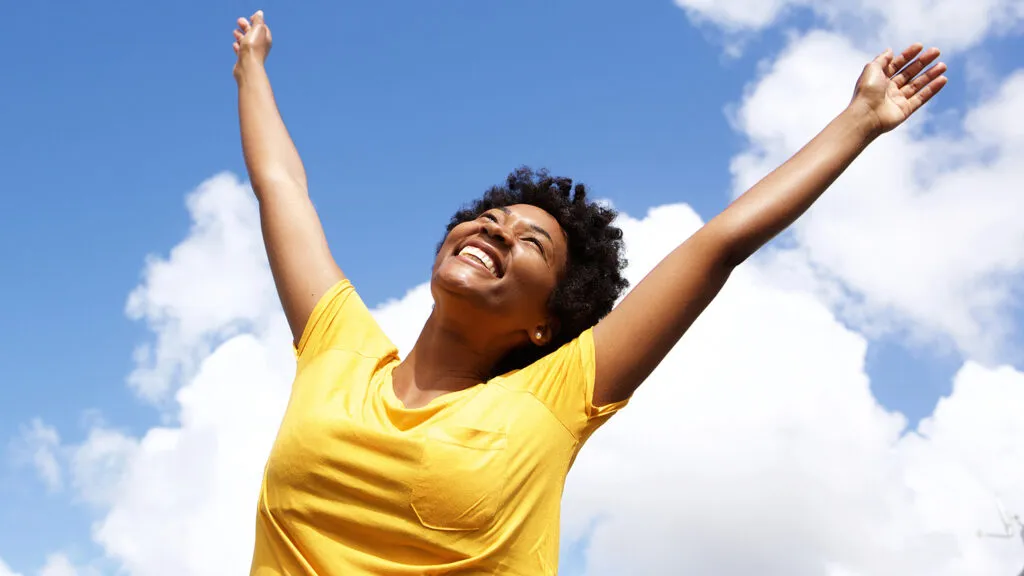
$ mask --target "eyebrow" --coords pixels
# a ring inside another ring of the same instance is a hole
[[[546,237],[549,241],[554,242],[550,235],[546,230],[535,224],[528,224],[529,228],[538,233]]]
[[[551,236],[546,230],[539,226],[531,223],[527,225],[530,229],[546,237],[549,241],[554,242]],[[497,208],[506,215],[511,215],[512,211],[508,208],[503,206]]]

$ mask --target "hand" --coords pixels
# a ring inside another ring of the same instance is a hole
[[[943,74],[948,68],[941,62],[926,68],[939,57],[939,49],[933,48],[923,51],[922,44],[914,44],[896,56],[888,49],[866,65],[857,83],[851,106],[869,114],[878,134],[887,132],[898,126],[926,103],[946,85],[947,79]]]
[[[259,10],[248,20],[240,17],[237,22],[239,28],[233,31],[235,40],[233,48],[237,56],[234,72],[237,79],[244,61],[254,59],[261,64],[265,62],[272,45],[272,39],[269,27],[265,24],[263,12]]]

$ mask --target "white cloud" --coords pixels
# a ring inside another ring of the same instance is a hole
[[[248,564],[251,551],[255,508],[264,462],[286,402],[290,372],[280,364],[274,365],[275,354],[267,343],[249,335],[239,335],[220,346],[200,364],[195,379],[178,393],[181,426],[151,429],[123,459],[116,490],[107,490],[102,482],[89,488],[113,497],[94,531],[94,538],[110,556],[121,562],[131,575],[229,574],[241,572]],[[288,340],[283,337],[272,344],[287,352]],[[87,442],[78,453],[92,449]]]
[[[85,442],[74,450],[71,469],[73,481],[83,498],[103,511],[94,528],[93,539],[132,575],[231,574],[245,570],[251,554],[254,514],[264,461],[284,409],[294,368],[286,325],[273,292],[251,191],[231,176],[221,175],[202,184],[189,198],[188,204],[194,223],[191,233],[165,260],[153,259],[148,263],[145,283],[133,291],[128,307],[133,316],[145,318],[156,334],[156,361],[144,360],[131,381],[145,397],[156,398],[175,391],[170,417],[177,424],[154,428],[137,440],[102,425],[93,429]]]
[[[433,302],[430,292],[429,284],[424,283],[410,290],[400,299],[393,299],[383,303],[372,312],[383,330],[399,350],[401,355],[407,353],[415,343],[421,328],[429,316]]]
[[[101,425],[91,429],[86,440],[74,450],[70,458],[70,475],[80,497],[87,503],[97,507],[110,506],[122,495],[120,491],[124,480],[123,474],[127,463],[138,453],[138,441],[120,432],[106,428]]]
[[[795,254],[781,255],[803,264],[793,267],[823,286],[831,285],[830,296],[846,318],[871,333],[878,329],[905,328],[924,341],[948,337],[964,352],[987,361],[1000,358],[1013,328],[1011,311],[1016,304],[1014,288],[1024,270],[1024,221],[1016,215],[1024,212],[1024,196],[1017,191],[1024,174],[1024,122],[1009,112],[1024,107],[1024,73],[1015,73],[993,95],[968,113],[957,133],[923,133],[927,114],[877,141],[794,228]],[[869,54],[859,52],[836,34],[816,32],[794,40],[749,91],[735,116],[735,126],[749,141],[749,147],[733,160],[734,191],[737,195],[796,151],[847,104],[852,83]]]
[[[67,557],[62,554],[53,554],[48,557],[44,566],[39,572],[39,576],[79,576],[79,572]]]
[[[779,288],[758,265],[739,270],[724,292],[638,393],[630,407],[596,435],[582,453],[566,490],[565,539],[572,541],[597,522],[588,553],[588,574],[667,573],[677,570],[698,574],[803,574],[939,575],[1006,573],[1024,563],[1024,552],[1004,543],[977,540],[974,530],[999,527],[993,497],[1001,494],[1011,509],[1024,509],[1024,451],[1019,445],[1024,427],[1015,409],[1024,399],[1024,375],[1009,368],[990,371],[969,362],[957,375],[953,393],[917,431],[901,438],[905,418],[881,408],[871,394],[864,366],[866,339],[842,326],[812,294]],[[695,216],[684,207],[661,207],[642,222],[625,221],[630,252],[650,262],[696,227]]]
[[[60,437],[56,429],[37,418],[32,420],[30,425],[22,428],[21,435],[12,445],[12,452],[15,460],[20,463],[30,463],[49,490],[58,492],[63,486],[63,473],[60,461]]]
[[[806,5],[808,2],[792,0],[675,0],[676,5],[683,9],[693,19],[699,22],[709,22],[724,28],[728,31],[737,31],[745,29],[761,29],[775,22],[789,8]]]
[[[712,24],[730,33],[761,30],[781,22],[790,11],[805,10],[826,26],[871,44],[888,43],[900,46],[919,40],[942,46],[946,51],[959,51],[976,45],[988,36],[1004,34],[1018,28],[1024,17],[1024,4],[1019,0],[902,0],[895,2],[888,0],[823,0],[812,2],[808,0],[674,0],[696,22]]]
[[[1019,113],[1022,102],[1021,94],[1024,89],[1024,70],[1018,70],[998,89],[984,105],[972,111],[965,121],[965,128],[968,134],[973,137],[978,145],[991,147],[1001,154],[1000,157],[990,159],[993,164],[999,160],[1006,161],[1011,154],[1015,160],[1024,152],[1024,118]]]
[[[166,395],[191,379],[201,358],[209,355],[211,348],[226,337],[243,330],[264,331],[267,319],[266,310],[276,302],[273,284],[268,275],[266,259],[260,238],[251,232],[258,227],[258,212],[250,192],[233,175],[223,174],[206,181],[186,199],[194,226],[187,240],[174,248],[167,259],[150,257],[144,272],[144,282],[128,297],[127,312],[130,318],[144,320],[157,335],[156,343],[143,345],[135,352],[139,367],[129,376],[129,384],[144,398],[154,401],[164,400]]]
[[[47,556],[45,563],[41,569],[37,572],[37,576],[86,576],[84,575],[95,576],[99,573],[90,568],[82,570],[76,567],[66,555],[62,553],[55,553]],[[21,576],[21,574],[15,572],[0,558],[0,576]]]
[[[875,144],[794,230],[795,247],[768,255],[736,275],[723,294],[640,391],[629,409],[595,436],[580,458],[566,491],[565,538],[573,540],[598,521],[588,552],[589,574],[690,572],[724,574],[1014,574],[1024,562],[1019,542],[978,540],[975,529],[1000,530],[995,498],[999,495],[1011,510],[1024,510],[1024,427],[1018,409],[1024,399],[1024,373],[967,362],[956,376],[953,392],[917,430],[902,436],[903,418],[880,409],[871,394],[864,368],[865,340],[836,321],[821,301],[834,305],[861,330],[907,328],[917,340],[949,337],[965,353],[988,360],[1001,357],[1013,328],[1013,292],[1024,269],[1024,225],[1013,217],[1024,209],[1019,193],[1023,124],[1010,112],[1021,108],[1021,74],[1008,78],[988,99],[964,117],[960,131],[935,135],[922,131],[923,118]],[[834,33],[814,32],[796,39],[750,88],[734,120],[751,145],[732,162],[737,195],[805,144],[848,100],[853,80],[870,55],[856,50],[850,41]],[[645,266],[696,226],[686,212],[666,220],[689,223],[681,229],[653,223],[672,209],[663,207],[642,224],[626,221],[630,252],[644,254]],[[658,229],[671,238],[644,237]]]

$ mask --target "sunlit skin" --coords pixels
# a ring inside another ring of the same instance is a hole
[[[629,398],[720,291],[733,269],[804,213],[865,148],[878,137],[900,125],[946,85],[946,65],[937,61],[939,50],[914,44],[898,55],[887,49],[864,67],[849,105],[797,154],[750,189],[667,256],[594,329],[596,368],[593,404],[602,405]],[[435,306],[413,349],[394,372],[395,394],[409,407],[423,406],[440,395],[484,382],[502,357],[520,346],[544,345],[558,332],[557,320],[548,316],[546,305],[566,266],[566,239],[555,218],[536,207],[520,205],[490,211],[451,230],[438,255],[430,283]],[[275,282],[294,338],[298,340],[316,303],[325,292],[344,277],[331,255],[318,217],[309,199],[305,171],[277,110],[264,64],[271,47],[271,33],[260,11],[249,19],[239,18],[233,46],[238,56],[234,71],[239,87],[239,109],[245,161],[260,208],[264,237]],[[467,242],[482,242],[498,257],[504,273],[498,276],[456,252]]]

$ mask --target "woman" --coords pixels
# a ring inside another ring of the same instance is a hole
[[[296,344],[297,369],[290,402],[265,470],[259,504],[252,574],[555,574],[557,567],[560,501],[566,474],[585,440],[626,402],[720,290],[734,268],[801,215],[873,139],[899,125],[946,84],[937,50],[914,45],[898,56],[887,50],[865,67],[850,105],[799,153],[760,182],[666,257],[613,311],[613,304],[624,289],[621,231],[611,224],[615,213],[588,201],[583,186],[523,169],[454,217],[437,252],[430,284],[435,306],[411,352],[401,360],[333,259],[309,196],[303,167],[276,107],[264,64],[272,39],[260,11],[250,20],[239,19],[234,42],[243,151],[252,186],[257,197],[271,269]]]

